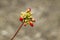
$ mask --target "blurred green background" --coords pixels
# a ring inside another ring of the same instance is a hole
[[[33,28],[28,25],[29,26],[25,27],[23,26],[16,37],[15,38],[14,40],[60,40],[60,0],[0,0],[0,40],[10,40],[11,38],[14,34],[20,25],[22,23],[19,21],[20,13],[21,11],[25,11],[27,8],[31,8],[32,10],[33,16],[36,20],[35,24],[34,22],[35,26]]]

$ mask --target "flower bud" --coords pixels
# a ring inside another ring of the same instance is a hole
[[[18,19],[21,21],[23,21],[23,18],[21,17]]]
[[[32,18],[32,22],[35,22],[35,20],[36,19]]]
[[[32,28],[34,26],[32,21],[29,22],[29,23]]]

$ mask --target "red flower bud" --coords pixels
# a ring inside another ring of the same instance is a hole
[[[21,21],[23,21],[23,18],[21,17],[18,19]]]
[[[30,21],[29,23],[32,28],[34,26],[32,22]]]

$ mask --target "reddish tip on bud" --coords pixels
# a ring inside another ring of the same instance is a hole
[[[32,22],[30,21],[29,23],[32,28],[34,26]]]
[[[23,18],[21,17],[18,19],[21,21],[23,21]]]

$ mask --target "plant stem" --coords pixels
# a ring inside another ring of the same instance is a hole
[[[12,40],[15,38],[19,31],[22,27],[24,23],[22,23],[16,32],[11,39]]]

